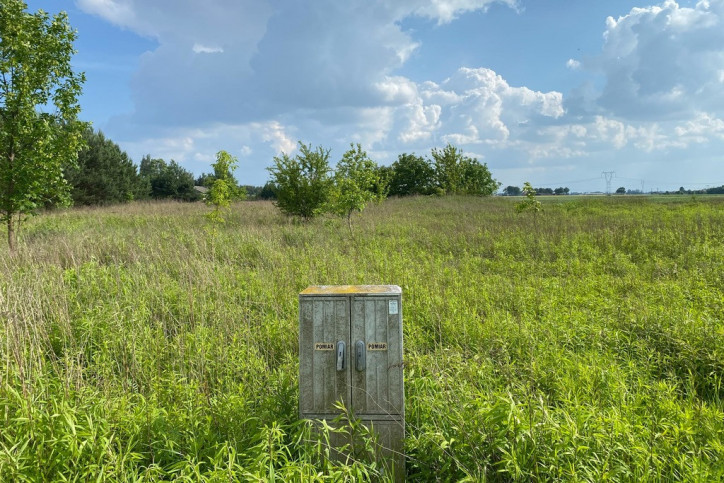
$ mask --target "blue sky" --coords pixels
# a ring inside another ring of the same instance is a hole
[[[380,164],[391,164],[401,152],[425,154],[450,142],[488,165],[495,178],[506,185],[567,186],[574,191],[605,191],[603,172],[614,171],[613,188],[644,189],[702,188],[724,184],[724,0],[650,2],[615,0],[500,0],[29,0],[29,10],[66,11],[78,35],[74,65],[86,73],[81,116],[121,146],[138,163],[144,154],[175,160],[196,174],[210,170],[216,151],[225,149],[240,159],[237,177],[242,184],[262,185],[268,178],[267,168],[278,153],[295,151],[297,140],[331,148],[334,165],[351,143],[359,143]]]

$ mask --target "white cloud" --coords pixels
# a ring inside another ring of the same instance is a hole
[[[694,112],[707,108],[724,109],[724,92],[721,88],[720,73],[724,67],[724,1],[698,2],[694,7],[683,7],[671,0],[660,5],[632,9],[628,14],[615,19],[611,17],[607,18],[603,50],[600,56],[588,60],[585,65],[606,75],[606,84],[599,100],[600,105],[616,115],[634,119],[671,119],[691,116]]]
[[[173,159],[197,175],[210,170],[210,164],[214,161],[216,153],[222,149],[239,158],[239,168],[234,175],[244,184],[263,184],[263,180],[268,179],[267,166],[271,165],[273,157],[283,152],[292,153],[296,148],[296,142],[288,132],[288,127],[276,121],[239,124],[216,124],[201,128],[183,128],[157,129],[141,139],[130,138],[125,140],[122,135],[115,139],[137,163],[146,154],[168,160]]]
[[[566,63],[566,65],[569,69],[574,70],[579,70],[582,66],[581,62],[577,60],[570,58]]]
[[[724,138],[724,0],[701,2],[694,7],[681,7],[671,0],[656,6],[632,9],[627,15],[607,19],[601,55],[568,59],[566,66],[580,76],[592,70],[601,76],[604,86],[600,93],[592,82],[565,98],[560,91],[538,91],[522,85],[512,85],[494,70],[478,66],[461,66],[440,83],[400,76],[400,68],[412,60],[422,44],[401,27],[402,20],[415,15],[445,24],[468,12],[489,8],[493,0],[306,0],[273,3],[267,0],[209,0],[205,2],[179,2],[175,0],[76,0],[79,7],[117,25],[157,40],[158,48],[143,55],[132,85],[136,112],[112,124],[122,135],[111,134],[137,159],[146,153],[187,163],[195,172],[204,171],[218,149],[225,149],[243,160],[240,179],[251,176],[256,184],[268,178],[264,169],[279,152],[294,153],[297,139],[334,148],[333,157],[341,155],[351,142],[359,142],[371,153],[392,157],[402,152],[429,152],[429,148],[450,141],[502,168],[562,166],[614,150],[659,153]],[[502,0],[497,3],[518,9],[515,0]]]
[[[97,15],[113,23],[122,27],[129,27],[135,23],[136,19],[132,2],[127,0],[75,0],[80,8],[89,13]]]
[[[258,131],[261,135],[262,140],[270,144],[276,152],[276,154],[285,153],[289,154],[293,152],[296,147],[296,143],[286,132],[285,128],[279,122],[274,121],[266,123],[251,123],[250,127],[255,131]]]
[[[404,77],[397,76],[395,77],[386,77],[381,81],[374,84],[382,95],[382,98],[386,103],[401,104],[412,102],[418,97],[417,87],[415,83]]]
[[[220,47],[203,45],[195,42],[191,50],[195,53],[203,53],[208,54],[219,53],[223,53],[224,49]]]
[[[493,144],[506,143],[510,138],[511,130],[524,125],[529,119],[540,117],[558,118],[563,115],[562,94],[555,92],[544,93],[531,90],[525,87],[512,87],[499,75],[492,70],[483,68],[474,69],[465,67],[460,69],[440,85],[428,82],[419,86],[421,93],[420,101],[430,102],[428,106],[423,105],[415,111],[417,122],[411,122],[413,130],[421,125],[434,125],[437,133],[443,141],[465,144]],[[427,122],[419,122],[427,106],[433,108],[434,117]],[[402,140],[418,140],[420,136],[401,136]]]
[[[462,14],[476,10],[485,9],[490,5],[494,3],[506,4],[512,8],[517,8],[518,4],[517,0],[435,0],[431,1],[425,1],[413,2],[420,4],[414,11],[415,14],[437,20],[441,24],[450,22]]]
[[[696,143],[701,143],[706,142],[713,137],[717,138],[724,139],[724,120],[715,117],[707,113],[701,112],[695,118],[685,122],[675,128],[676,135],[684,139]]]

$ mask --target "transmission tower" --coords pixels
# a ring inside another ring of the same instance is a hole
[[[615,172],[613,171],[610,171],[606,172],[602,172],[602,177],[604,177],[606,181],[606,193],[607,195],[611,195],[611,181],[615,174]]]

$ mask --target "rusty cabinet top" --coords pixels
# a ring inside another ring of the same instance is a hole
[[[401,288],[396,285],[317,285],[308,287],[300,293],[300,296],[317,295],[397,295],[401,294]]]

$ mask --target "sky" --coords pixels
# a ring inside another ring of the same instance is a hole
[[[226,150],[240,160],[236,175],[241,184],[264,185],[274,158],[282,152],[295,155],[298,142],[331,149],[330,165],[334,166],[352,143],[359,143],[378,164],[390,165],[402,152],[428,156],[432,148],[453,144],[488,166],[494,178],[504,186],[568,187],[575,192],[606,191],[605,173],[611,173],[611,189],[656,190],[696,189],[724,185],[724,0],[650,2],[638,0],[30,0],[29,11],[66,12],[77,35],[74,68],[85,73],[81,118],[106,134],[138,163],[144,155],[176,161],[196,175],[208,172],[218,150]]]

